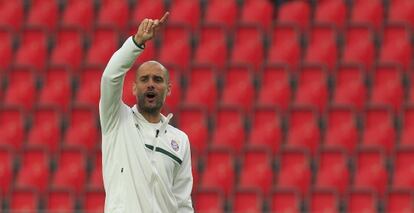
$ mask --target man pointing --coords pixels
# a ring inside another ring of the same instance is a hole
[[[105,212],[111,213],[162,212],[194,212],[192,205],[191,194],[193,180],[191,170],[190,144],[186,134],[178,129],[168,124],[173,114],[165,116],[160,113],[166,98],[171,92],[171,84],[168,71],[163,65],[155,61],[144,62],[136,71],[132,92],[137,97],[137,104],[131,107],[122,102],[123,83],[126,73],[131,67],[139,55],[144,51],[146,42],[154,38],[158,30],[167,20],[169,14],[168,12],[159,20],[146,19],[141,22],[135,35],[128,38],[119,50],[114,53],[104,70],[101,82],[101,95],[99,107],[102,136],[103,177],[106,194],[105,205]]]

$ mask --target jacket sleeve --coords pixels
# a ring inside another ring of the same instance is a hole
[[[194,208],[193,210],[191,195],[193,183],[193,179],[191,165],[191,154],[190,147],[187,136],[187,144],[182,164],[174,179],[173,186],[173,192],[177,201],[178,205],[178,213],[185,213],[194,212]]]
[[[121,48],[114,53],[108,63],[104,71],[101,79],[100,98],[99,106],[100,118],[102,133],[106,133],[111,131],[117,125],[119,118],[119,113],[120,107],[122,103],[122,95],[124,79],[126,73],[131,67],[135,61],[138,56],[143,50],[135,44],[131,35],[124,43]]]

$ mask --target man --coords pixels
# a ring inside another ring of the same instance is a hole
[[[126,73],[140,54],[144,51],[145,43],[154,37],[159,27],[165,23],[168,17],[168,12],[159,20],[146,19],[141,22],[135,35],[128,38],[119,50],[115,52],[104,71],[101,82],[101,96],[99,109],[102,131],[103,177],[106,194],[105,207],[105,212],[111,213],[164,212],[193,212],[191,197],[192,183],[190,147],[188,138],[186,134],[168,124],[172,114],[165,117],[160,112],[165,102],[166,96],[170,94],[171,86],[168,72],[164,66],[155,61],[149,61],[142,64],[137,70],[134,84],[132,90],[137,99],[137,104],[132,107],[125,105],[122,101],[123,82]]]

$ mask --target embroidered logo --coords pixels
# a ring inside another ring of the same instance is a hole
[[[179,146],[177,142],[174,140],[172,140],[171,143],[171,147],[172,147],[174,151],[178,151],[179,150]]]

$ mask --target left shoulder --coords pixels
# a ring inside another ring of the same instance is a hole
[[[187,134],[181,130],[171,125],[168,125],[167,130],[169,132],[176,137],[177,137],[182,140],[186,141],[188,143],[189,140]]]

